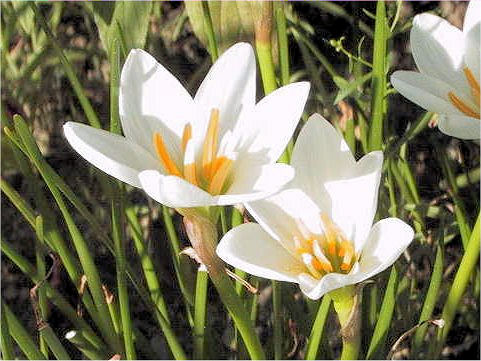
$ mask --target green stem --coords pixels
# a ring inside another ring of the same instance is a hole
[[[283,340],[282,323],[282,309],[281,294],[282,296],[281,287],[281,283],[277,281],[273,280],[271,283],[272,287],[273,307],[273,312],[274,342],[274,356],[275,360],[279,360],[283,359],[282,348]]]
[[[162,205],[162,214],[164,223],[169,241],[169,248],[171,252],[171,256],[173,260],[174,268],[179,286],[184,297],[184,300],[186,307],[190,324],[193,325],[193,322],[191,312],[191,308],[194,303],[194,297],[192,289],[187,282],[191,279],[193,279],[193,275],[188,268],[188,264],[183,262],[182,258],[180,258],[180,245],[179,241],[169,208]]]
[[[454,279],[445,304],[443,308],[442,317],[445,323],[444,327],[438,331],[437,344],[437,350],[436,357],[439,357],[443,345],[451,328],[453,321],[455,315],[461,299],[467,287],[474,269],[478,266],[478,262],[480,251],[480,227],[481,213],[479,213],[477,220],[465,252],[462,258]]]
[[[289,84],[289,62],[288,43],[287,32],[286,19],[284,11],[284,4],[280,3],[275,3],[276,7],[275,11],[276,25],[279,53],[280,75],[281,84],[285,85]]]
[[[225,271],[225,267],[215,253],[215,247],[218,239],[216,226],[214,222],[196,210],[188,209],[178,209],[179,212],[184,215],[184,223],[189,238],[193,247],[205,266],[207,267],[210,278],[217,290],[223,303],[228,310],[236,326],[240,333],[252,359],[265,359],[265,355],[258,338],[253,325],[243,304],[238,296],[232,283]]]
[[[204,359],[205,331],[206,305],[207,295],[208,279],[208,275],[206,271],[202,270],[197,270],[196,287],[195,297],[194,312],[194,350],[193,359]]]
[[[371,123],[369,139],[369,146],[371,151],[382,149],[383,137],[383,122],[385,111],[386,70],[386,54],[388,34],[387,35],[386,12],[384,0],[379,0],[377,3],[374,39],[373,58],[372,81]]]
[[[324,295],[321,303],[317,312],[316,318],[312,327],[310,335],[308,341],[307,349],[305,359],[308,360],[316,360],[317,358],[318,350],[321,343],[322,338],[325,325],[329,311],[331,303],[331,297],[328,295]]]
[[[356,360],[360,351],[361,339],[361,328],[359,299],[360,295],[354,286],[347,286],[330,292],[330,296],[332,297],[334,309],[335,309],[340,322],[342,339],[343,344],[341,356],[341,360]]]
[[[137,359],[133,340],[132,323],[131,319],[125,268],[126,268],[126,261],[124,243],[124,239],[122,223],[123,221],[121,215],[124,214],[123,210],[121,189],[112,181],[113,191],[111,204],[112,220],[112,234],[114,243],[117,277],[117,281],[122,330],[126,355],[127,359],[132,360]]]

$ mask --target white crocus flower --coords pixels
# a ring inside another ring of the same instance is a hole
[[[70,144],[81,156],[106,173],[135,187],[143,188],[152,198],[168,206],[177,208],[232,204],[260,199],[275,192],[293,178],[293,169],[286,165],[275,163],[295,130],[308,96],[309,83],[303,82],[290,84],[271,93],[256,104],[256,67],[255,58],[251,45],[244,43],[239,43],[230,48],[214,63],[193,99],[175,77],[147,53],[141,50],[131,50],[121,73],[119,109],[124,137],[77,123],[70,122],[64,125],[64,132]]]
[[[464,139],[480,139],[480,45],[481,1],[473,0],[468,5],[462,31],[438,16],[426,13],[417,15],[414,19],[410,37],[412,52],[419,72],[397,71],[391,76],[391,83],[403,96],[427,110],[439,113],[439,129],[445,134]]]
[[[217,254],[226,262],[256,276],[277,280],[298,283],[302,291],[311,299],[318,299],[327,292],[363,281],[384,270],[392,264],[412,241],[414,232],[411,227],[397,218],[386,218],[372,225],[376,209],[383,157],[381,152],[371,152],[356,162],[343,138],[330,123],[316,113],[309,120],[301,132],[295,145],[291,163],[297,173],[289,188],[266,199],[246,204],[246,207],[259,224],[249,223],[237,227],[228,232],[218,245]]]

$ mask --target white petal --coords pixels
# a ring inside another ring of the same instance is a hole
[[[67,122],[63,127],[65,136],[70,144],[82,157],[101,170],[114,177],[135,187],[141,187],[138,177],[139,172],[148,169],[160,169],[160,162],[144,149],[135,143],[121,136],[83,124],[71,122]]]
[[[256,105],[252,112],[246,115],[239,120],[238,127],[235,132],[239,138],[243,140],[245,148],[251,153],[259,153],[265,155],[269,162],[275,162],[279,158],[293,134],[301,117],[309,93],[310,85],[308,82],[299,82],[287,85],[276,90],[265,97]]]
[[[383,155],[381,151],[368,153],[355,165],[351,178],[327,182],[325,186],[330,202],[330,215],[332,219],[344,232],[345,236],[354,241],[356,252],[362,249],[371,228],[377,208],[378,192],[380,183],[383,160]]]
[[[464,76],[460,71],[463,65],[464,37],[462,32],[445,20],[437,16],[428,13],[425,13],[415,16],[410,37],[412,52],[418,69],[423,73],[439,79],[451,85],[455,88],[460,88],[459,84],[464,84]]]
[[[383,271],[393,264],[396,260],[409,245],[413,239],[414,233],[413,229],[407,224],[396,218],[387,218],[376,223],[369,234],[369,238],[365,246],[359,262],[347,275],[336,273],[327,274],[316,283],[304,276],[299,278],[299,283],[302,291],[311,299],[318,299],[327,293],[335,289],[361,282]]]
[[[149,196],[158,202],[169,207],[176,208],[182,208],[206,206],[215,205],[216,201],[210,194],[179,177],[173,176],[166,176],[156,171],[147,170],[140,173],[139,177],[142,187]]]
[[[472,72],[475,78],[480,82],[480,70],[481,48],[481,41],[480,37],[481,29],[481,25],[479,22],[469,31],[464,33],[466,38],[465,43],[465,61],[466,65]]]
[[[480,135],[481,123],[480,119],[465,116],[449,115],[442,115],[439,117],[438,126],[439,130],[444,133],[451,136],[463,139],[480,139]]]
[[[473,0],[469,2],[466,12],[464,20],[463,28],[463,32],[467,32],[471,31],[474,27],[479,25],[481,21],[481,2],[478,0]]]
[[[320,209],[301,189],[286,189],[268,198],[254,202],[246,203],[245,205],[247,210],[262,227],[267,232],[293,254],[295,253],[295,247],[293,241],[294,236],[301,237],[296,220],[301,220],[308,228],[311,233],[317,234],[321,234],[320,223]]]
[[[122,71],[120,85],[119,109],[124,135],[152,152],[152,137],[154,132],[159,132],[163,137],[168,148],[173,144],[174,140],[178,143],[183,131],[184,126],[187,122],[195,123],[196,112],[192,98],[179,81],[150,55],[143,50],[135,49],[130,52]]]
[[[327,181],[343,179],[349,176],[350,172],[354,169],[355,161],[347,144],[342,137],[328,121],[316,113],[311,116],[308,121],[302,129],[295,144],[291,159],[291,165],[296,169],[296,176],[293,182],[295,186],[303,190],[323,209],[329,209],[328,205],[324,202],[326,198],[325,191],[322,186]]]
[[[458,109],[451,104],[448,97],[448,93],[454,90],[458,95],[458,90],[453,88],[446,83],[440,80],[425,74],[408,71],[396,71],[391,77],[391,82],[394,88],[406,98],[427,110],[443,114],[454,114],[458,115],[462,114]],[[463,100],[471,98],[469,96],[463,98]]]
[[[235,126],[235,122],[242,108],[251,108],[255,105],[256,83],[256,65],[254,53],[250,44],[246,43],[237,43],[224,52],[220,58],[215,62],[204,79],[195,96],[195,102],[198,106],[202,117],[200,124],[207,123],[212,109],[215,108],[219,109],[220,115],[219,121],[221,134]]]
[[[288,165],[279,163],[264,165],[249,161],[246,159],[240,159],[236,162],[234,171],[232,176],[233,180],[232,184],[224,195],[219,196],[219,205],[224,205],[248,202],[264,198],[277,192],[290,181],[294,176],[294,169]]]
[[[258,224],[252,223],[247,223],[234,228],[224,235],[217,248],[216,252],[221,259],[232,266],[256,276],[280,281],[297,282],[298,273],[305,272],[305,266],[284,249],[278,242],[267,234]]]

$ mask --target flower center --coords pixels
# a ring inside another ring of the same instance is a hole
[[[347,239],[339,228],[326,214],[321,212],[320,216],[322,225],[323,233],[318,235],[312,234],[301,220],[297,220],[298,228],[302,237],[294,237],[295,251],[301,258],[312,276],[317,279],[321,279],[324,275],[332,272],[345,274],[349,273],[357,259],[353,242]]]
[[[470,117],[480,118],[480,84],[471,71],[467,66],[463,70],[466,78],[470,87],[472,97],[477,107],[473,107],[472,105],[468,104],[459,97],[454,94],[454,92],[449,92],[448,96],[452,104],[459,110],[464,114]]]
[[[219,195],[224,191],[228,183],[228,178],[233,162],[233,160],[223,155],[219,155],[218,149],[219,125],[219,109],[212,109],[207,131],[202,148],[201,164],[197,165],[196,161],[194,145],[192,141],[192,127],[190,123],[186,124],[183,131],[182,140],[182,150],[184,158],[183,166],[179,168],[172,159],[166,147],[162,137],[159,133],[155,132],[153,136],[153,143],[158,157],[167,173],[184,179],[190,183],[203,189],[214,195]]]

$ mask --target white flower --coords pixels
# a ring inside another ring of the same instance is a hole
[[[256,276],[277,280],[299,283],[301,289],[309,298],[316,299],[335,289],[360,282],[384,270],[392,264],[412,241],[414,233],[411,227],[397,218],[386,218],[372,225],[376,209],[383,157],[381,152],[371,152],[356,162],[342,136],[320,115],[314,114],[302,130],[295,145],[291,162],[297,173],[290,187],[266,199],[246,204],[246,207],[259,224],[249,223],[237,227],[228,232],[218,245],[217,254],[226,262]]]
[[[70,122],[64,125],[64,132],[70,144],[84,158],[103,171],[133,186],[142,188],[154,199],[168,206],[177,208],[232,204],[255,200],[274,193],[293,178],[293,169],[287,165],[275,163],[293,134],[303,110],[309,91],[309,83],[303,82],[290,84],[273,92],[256,104],[256,64],[252,47],[245,43],[239,43],[227,50],[212,67],[193,99],[177,79],[151,56],[142,50],[131,50],[121,73],[119,109],[124,137],[77,123]]]
[[[391,76],[391,83],[403,96],[427,110],[440,113],[439,129],[446,134],[463,139],[480,139],[480,43],[481,1],[471,0],[468,6],[462,31],[450,24],[445,20],[437,16],[426,13],[417,15],[414,19],[410,37],[412,52],[419,72],[397,71]]]

